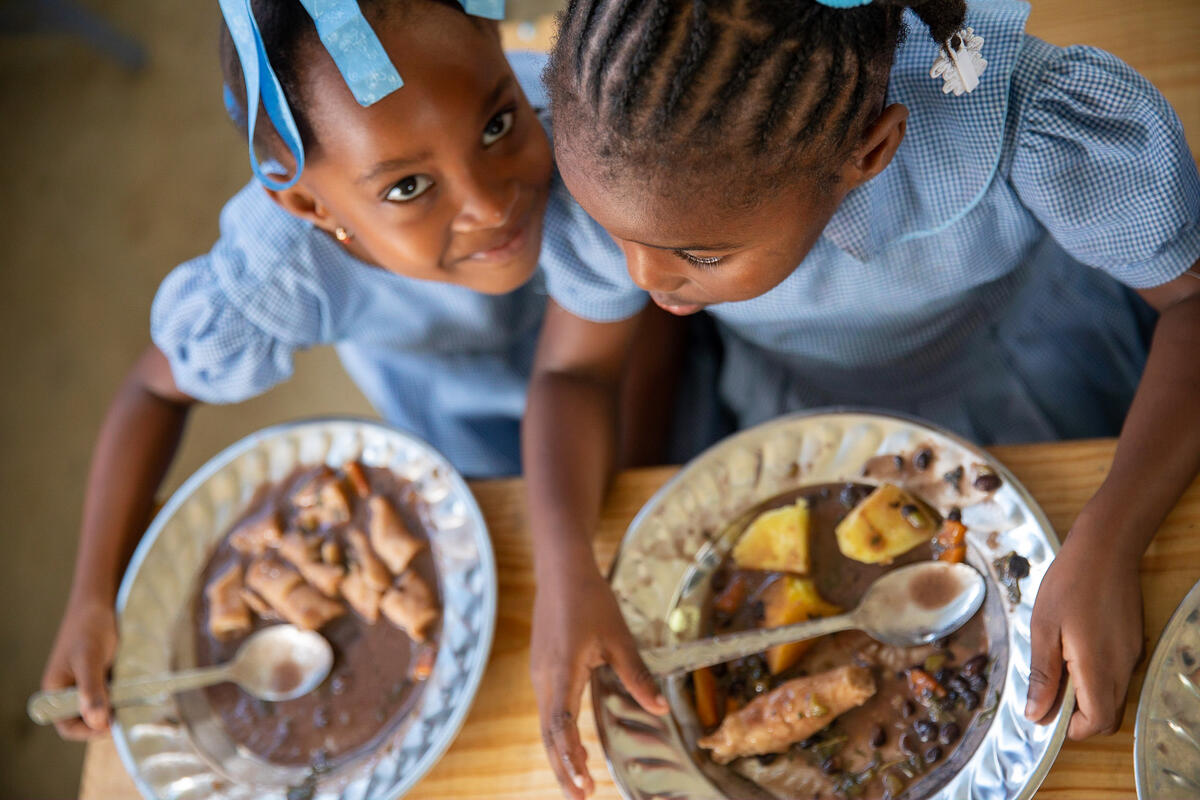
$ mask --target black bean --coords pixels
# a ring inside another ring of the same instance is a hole
[[[962,516],[962,510],[956,506],[952,507],[947,516],[947,519],[954,522],[961,522]]]
[[[914,458],[914,464],[916,468],[922,471],[926,470],[929,466],[932,460],[933,455],[931,449],[925,448],[918,452]]]
[[[961,692],[970,688],[966,678],[959,674],[953,674],[945,682],[945,686],[958,692]]]
[[[879,725],[875,725],[872,729],[871,736],[869,741],[871,746],[877,748],[881,747],[886,743],[887,737],[886,732],[883,727]]]
[[[986,653],[981,653],[972,657],[963,665],[962,672],[969,677],[975,675],[982,674],[987,664],[988,659]]]
[[[906,718],[911,717],[916,711],[916,704],[910,699],[905,699],[900,709],[901,715]]]
[[[961,694],[961,698],[964,705],[968,711],[972,711],[978,707],[980,701],[978,695],[971,691],[968,691]]]
[[[933,764],[941,758],[943,753],[941,747],[936,744],[925,751],[924,756],[926,763]]]
[[[893,455],[893,464],[897,470],[902,470],[904,466],[904,460],[902,456],[898,455]]]
[[[821,770],[826,774],[832,774],[839,771],[839,765],[837,759],[834,757],[829,757],[822,762],[820,766]]]
[[[954,722],[947,722],[940,728],[938,740],[944,745],[951,744],[958,739],[961,734],[961,730],[958,724]]]
[[[778,757],[778,753],[767,753],[756,756],[759,763],[766,766],[772,764]]]
[[[817,741],[816,737],[810,737],[800,741],[797,746],[803,749],[807,749],[813,746]]]
[[[920,719],[914,723],[913,728],[920,741],[924,743],[931,741],[937,735],[937,727],[935,723],[927,719]]]
[[[1185,648],[1181,650],[1180,656],[1186,668],[1191,668],[1196,664],[1196,659],[1189,648]]]
[[[1001,486],[1002,482],[999,476],[989,470],[985,470],[980,472],[974,480],[972,485],[977,489],[984,492],[993,492]]]
[[[986,688],[987,682],[983,676],[979,675],[975,675],[968,678],[968,682],[970,690],[978,694],[982,694]]]
[[[913,755],[917,753],[917,748],[916,737],[909,732],[905,732],[900,737],[898,742],[900,751],[906,755]]]

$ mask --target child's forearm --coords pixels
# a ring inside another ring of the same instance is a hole
[[[1200,341],[1200,292],[1194,292],[1162,309],[1141,381],[1119,439],[1113,465],[1099,492],[1082,513],[1091,524],[1076,525],[1072,532],[1104,541],[1102,552],[1112,552],[1116,557],[1137,560],[1147,548],[1163,520],[1200,469],[1200,417],[1196,406],[1200,393],[1200,360],[1197,348]],[[1200,291],[1200,281],[1184,276],[1183,290],[1191,289],[1188,279]]]
[[[145,527],[158,487],[175,452],[192,400],[175,388],[165,357],[153,346],[145,352],[123,382],[106,415],[92,457],[84,501],[81,534],[72,588],[72,602],[97,601],[110,605],[115,599],[119,577]]]
[[[535,569],[539,582],[567,568],[594,564],[590,540],[597,522],[605,489],[615,466],[619,386],[581,376],[555,372],[539,373],[531,383],[523,435],[523,454],[528,486],[530,523],[534,541]]]

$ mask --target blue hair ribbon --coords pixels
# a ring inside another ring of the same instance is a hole
[[[871,4],[874,0],[816,0],[818,3],[827,7],[838,9],[845,9],[863,6]]]
[[[246,92],[246,122],[251,166],[259,180],[269,188],[283,191],[298,180],[304,165],[304,152],[301,137],[281,86],[270,64],[249,0],[218,0],[241,62]],[[312,19],[320,39],[358,103],[364,107],[369,106],[403,86],[403,81],[379,40],[362,13],[357,0],[299,0]],[[280,137],[297,163],[291,178],[280,181],[259,163],[254,146],[254,136],[260,100]],[[467,14],[495,20],[504,19],[505,0],[459,0]],[[230,108],[231,93],[226,86],[225,105]]]

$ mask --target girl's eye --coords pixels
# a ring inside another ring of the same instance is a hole
[[[385,196],[385,200],[393,202],[407,202],[417,198],[433,186],[433,181],[429,176],[421,174],[407,176],[390,188]]]
[[[501,112],[492,118],[485,127],[482,136],[482,141],[485,146],[489,146],[509,133],[514,125],[515,117],[515,111],[509,110]]]
[[[709,257],[705,257],[697,256],[685,251],[679,250],[674,252],[676,256],[694,265],[704,267],[709,267],[717,265],[722,261],[723,257],[719,256]]]

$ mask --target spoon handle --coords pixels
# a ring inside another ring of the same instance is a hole
[[[640,652],[645,664],[653,674],[662,677],[730,661],[760,652],[774,646],[808,639],[856,627],[853,612],[767,629],[754,629],[661,647]]]
[[[230,669],[228,664],[210,667],[191,669],[169,674],[114,683],[109,686],[109,705],[114,708],[135,704],[161,696],[204,687],[229,679]],[[43,725],[81,715],[78,688],[72,687],[64,689],[38,692],[31,696],[27,706],[27,713],[33,721]]]

